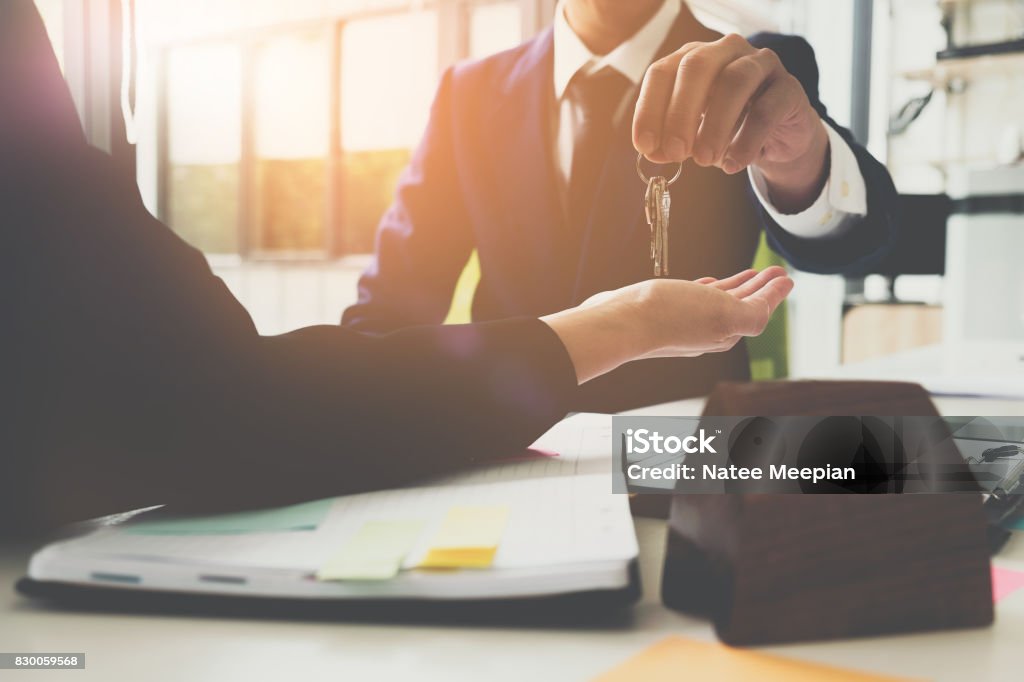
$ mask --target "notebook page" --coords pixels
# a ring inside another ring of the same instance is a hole
[[[221,568],[315,571],[368,521],[375,520],[422,520],[425,529],[403,564],[410,569],[420,561],[445,514],[452,506],[506,506],[510,517],[492,566],[496,568],[538,567],[599,561],[628,561],[637,555],[637,546],[626,495],[612,495],[609,476],[600,475],[554,476],[545,478],[391,490],[343,497],[333,500],[325,521],[314,531],[255,533],[230,536],[154,536],[129,533],[115,527],[61,543],[60,551]]]
[[[612,468],[612,427],[611,414],[577,413],[558,423],[536,441],[531,447],[536,450],[555,454],[513,457],[503,461],[489,462],[477,469],[431,480],[427,485],[446,485],[493,482],[520,479],[532,479],[556,476],[572,476],[594,474],[610,476]]]

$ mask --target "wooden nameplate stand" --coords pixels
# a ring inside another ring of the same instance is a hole
[[[731,645],[756,645],[989,625],[994,620],[986,526],[979,495],[968,493],[904,495],[756,495],[752,494],[678,495],[672,499],[662,592],[663,603],[672,608],[711,619],[721,640]],[[938,416],[933,405],[920,385],[891,382],[806,381],[718,385],[703,414],[713,416],[818,416],[849,415]]]

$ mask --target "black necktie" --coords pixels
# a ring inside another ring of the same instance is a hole
[[[567,204],[570,231],[574,237],[581,238],[586,228],[595,197],[598,181],[603,170],[614,129],[613,118],[630,84],[629,80],[616,70],[606,67],[598,72],[584,76],[578,71],[569,84],[568,94],[576,104],[581,114],[574,141],[571,170],[568,183]]]

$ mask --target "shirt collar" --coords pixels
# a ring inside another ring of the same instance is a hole
[[[659,48],[666,38],[681,10],[680,0],[665,0],[657,12],[630,38],[603,57],[596,56],[590,51],[570,26],[565,17],[564,0],[560,0],[556,12],[553,29],[554,53],[554,85],[556,99],[561,99],[572,77],[584,68],[588,73],[595,72],[607,66],[617,70],[635,85],[639,85],[646,70],[656,55]]]

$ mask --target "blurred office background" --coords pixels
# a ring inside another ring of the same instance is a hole
[[[153,212],[208,255],[212,266],[249,309],[262,333],[276,333],[306,324],[338,322],[343,309],[356,298],[356,279],[367,262],[377,221],[390,201],[395,182],[423,129],[439,74],[456,61],[483,57],[522,42],[549,24],[556,0],[38,0],[92,142],[115,153],[128,141],[138,144],[134,168],[144,200]],[[1024,278],[1014,275],[1024,253],[1023,230],[996,233],[981,250],[946,272],[946,212],[962,223],[977,204],[972,186],[999,184],[996,215],[1019,216],[1021,138],[1024,125],[1024,1],[1014,0],[691,0],[690,5],[707,24],[726,32],[769,30],[803,34],[817,50],[823,102],[890,168],[900,191],[912,195],[906,209],[915,227],[914,238],[870,277],[853,279],[802,274],[787,313],[784,340],[788,357],[767,374],[827,375],[842,365],[964,340],[963,326],[987,326],[989,318],[1000,318],[993,347],[1011,362],[1024,362]],[[456,294],[450,320],[464,320],[474,281],[471,261]],[[999,293],[998,306],[963,284],[987,272],[983,286]],[[970,251],[962,233],[952,241]],[[984,214],[991,215],[993,201],[983,200]],[[961,197],[945,204],[944,192]]]

